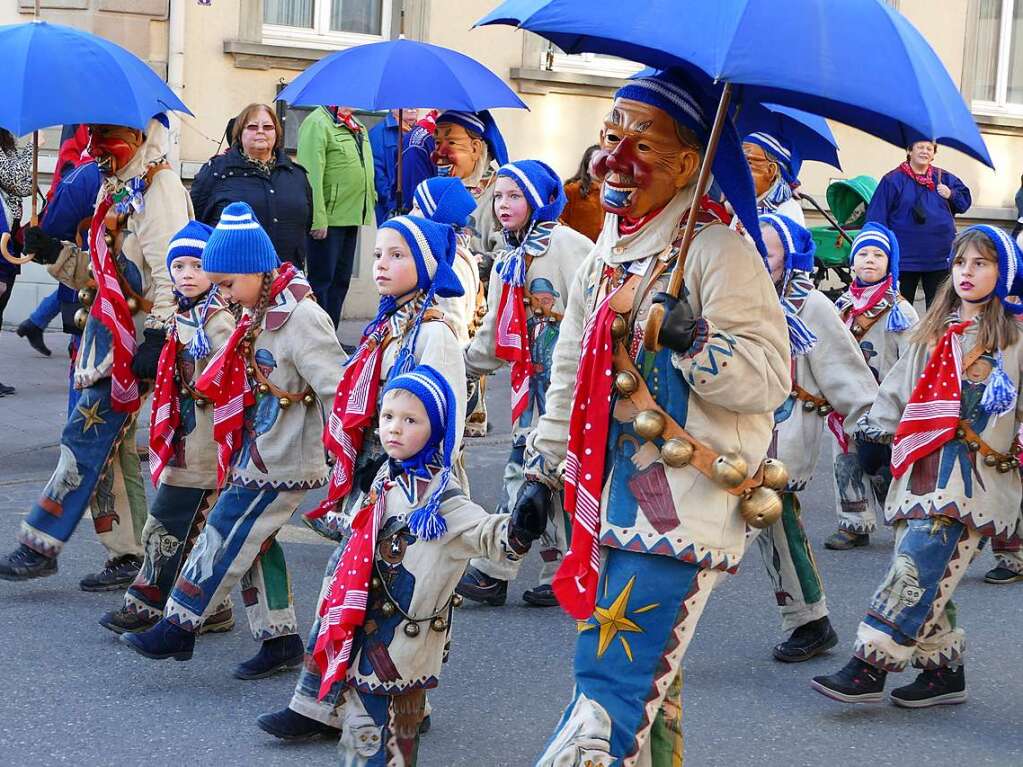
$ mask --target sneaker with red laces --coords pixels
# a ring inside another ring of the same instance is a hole
[[[893,703],[897,706],[909,708],[923,708],[940,705],[949,705],[960,704],[966,701],[965,678],[964,667],[961,665],[956,668],[940,668],[921,671],[913,683],[891,691],[890,696]]]
[[[854,656],[843,668],[834,674],[814,677],[811,683],[813,689],[834,700],[849,703],[871,703],[883,701],[884,689],[887,672],[865,662]]]

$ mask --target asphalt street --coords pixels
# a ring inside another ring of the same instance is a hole
[[[834,500],[825,456],[813,485],[802,495],[803,514],[824,578],[840,646],[830,654],[805,664],[787,665],[773,661],[770,650],[782,636],[771,587],[755,550],[712,597],[686,657],[684,705],[687,766],[696,767],[759,765],[763,767],[936,767],[966,765],[1020,766],[1023,756],[1023,585],[991,586],[980,580],[993,561],[987,551],[974,563],[956,595],[959,619],[968,636],[967,680],[970,699],[966,704],[915,712],[884,705],[854,707],[831,702],[809,689],[810,676],[835,670],[847,660],[855,627],[887,565],[892,541],[891,530],[880,531],[868,549],[832,553],[819,545],[834,528]],[[283,744],[255,728],[257,714],[286,706],[295,678],[289,674],[249,683],[232,679],[231,668],[256,652],[236,595],[238,626],[229,634],[201,637],[190,663],[148,661],[122,648],[96,620],[119,602],[120,594],[87,594],[77,590],[78,579],[102,565],[103,551],[86,520],[64,551],[57,576],[27,583],[0,582],[0,765],[300,765],[337,763],[331,741]],[[534,763],[571,693],[575,623],[559,610],[526,607],[520,593],[535,583],[540,563],[531,555],[502,609],[468,605],[456,614],[454,647],[438,688],[430,694],[434,729],[422,739],[419,764],[425,767],[520,767]],[[18,387],[18,395],[0,398],[0,551],[12,550],[17,527],[54,468],[65,405],[66,357],[58,334],[46,335],[55,355],[46,360],[6,330],[0,336],[0,380]],[[493,506],[509,445],[507,377],[499,375],[489,392],[494,430],[486,439],[470,441],[467,456],[473,497],[484,506]],[[310,626],[318,585],[331,546],[293,521],[282,533],[301,627]],[[342,336],[349,341],[356,325],[346,326]],[[907,673],[888,687],[911,681]]]

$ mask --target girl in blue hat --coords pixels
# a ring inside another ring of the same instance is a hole
[[[850,259],[854,279],[849,288],[837,301],[836,305],[847,327],[859,345],[865,359],[877,381],[881,382],[909,347],[912,327],[919,321],[915,309],[899,292],[900,253],[898,240],[892,231],[875,222],[868,222],[855,239],[851,248]],[[875,474],[865,473],[855,452],[850,452],[847,445],[837,440],[834,444],[835,495],[837,500],[838,530],[824,542],[827,549],[844,550],[869,545],[869,534],[876,528],[876,511],[882,507],[891,479],[883,459]]]
[[[896,542],[892,562],[859,625],[850,662],[834,674],[813,678],[814,690],[847,704],[882,701],[887,674],[913,667],[920,671],[914,681],[889,692],[894,705],[915,709],[966,701],[964,664],[965,640],[951,598],[986,536],[1002,540],[1019,534],[1021,486],[1018,433],[1023,422],[1023,408],[1018,393],[1023,376],[1023,309],[1017,277],[1023,267],[1023,254],[1002,229],[980,225],[963,230],[953,243],[950,278],[941,286],[929,311],[911,338],[911,346],[882,382],[877,400],[858,427],[866,439],[891,444],[892,485],[885,502],[885,520],[895,527]]]
[[[843,416],[850,435],[858,419],[866,413],[877,394],[878,386],[859,349],[829,300],[812,285],[815,246],[810,232],[795,221],[776,212],[760,216],[761,234],[768,252],[767,265],[786,316],[792,357],[792,393],[774,413],[775,429],[768,455],[781,461],[788,471],[788,485],[782,493],[782,516],[756,538],[777,597],[783,629],[792,635],[773,649],[774,658],[784,662],[803,662],[833,647],[838,640],[830,621],[821,577],[800,518],[799,494],[812,479],[827,426],[832,425],[846,438],[840,419],[831,418],[832,414]]]
[[[532,159],[507,163],[498,170],[494,190],[494,213],[502,227],[506,249],[497,259],[488,291],[487,310],[480,328],[465,354],[467,376],[473,380],[510,365],[512,380],[513,447],[505,471],[500,509],[507,509],[524,482],[523,458],[526,441],[533,426],[544,412],[554,350],[570,287],[578,267],[593,248],[593,243],[583,235],[557,221],[567,202],[560,179],[547,164]],[[494,605],[505,604],[508,583],[517,574],[519,563],[504,564],[483,561],[473,562],[459,586],[459,593],[472,600]],[[556,606],[550,583],[567,547],[566,519],[559,503],[554,505],[549,533],[541,544],[540,553],[544,563],[539,585],[523,594],[527,603],[538,606]]]
[[[459,485],[466,488],[460,463],[461,437],[457,424],[464,424],[466,410],[464,365],[458,340],[436,305],[438,297],[456,297],[463,291],[451,267],[456,240],[451,226],[411,216],[399,216],[383,223],[377,233],[373,278],[380,296],[378,314],[366,327],[358,348],[343,368],[323,441],[335,461],[326,499],[307,517],[316,531],[339,540],[347,534],[387,454],[374,427],[379,417],[383,394],[390,380],[425,364],[434,370],[454,389],[449,399],[453,414],[447,420],[458,433],[450,449]],[[299,676],[289,708],[259,717],[259,727],[285,740],[340,728],[339,712],[331,701],[320,700],[321,675],[313,668],[305,668]],[[344,542],[337,547],[327,566],[317,614],[322,615],[326,588],[346,547]],[[321,625],[314,622],[307,647],[312,652]]]
[[[236,678],[257,679],[300,664],[304,656],[283,551],[275,537],[292,516],[308,490],[324,486],[328,473],[322,442],[324,415],[331,405],[344,357],[329,316],[316,304],[308,281],[289,261],[281,265],[271,241],[246,202],[226,206],[202,253],[202,267],[224,298],[244,307],[240,321],[222,349],[210,360],[194,389],[213,405],[213,438],[218,444],[217,479],[222,491],[191,551],[165,607],[162,619],[146,632],[121,635],[121,640],[146,658],[188,660],[192,655],[197,631],[218,606],[240,583],[254,639],[262,643],[258,654],[235,669]]]

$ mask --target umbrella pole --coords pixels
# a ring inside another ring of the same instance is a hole
[[[38,199],[37,195],[38,189],[38,168],[39,134],[38,130],[33,132],[33,155],[32,178],[32,197],[30,226],[38,226]],[[0,237],[0,252],[7,261],[15,265],[23,265],[33,260],[35,254],[27,253],[21,256],[17,256],[11,253],[9,247],[11,236],[9,232],[4,232]]]
[[[402,168],[403,142],[403,109],[399,107],[398,114],[398,137],[397,150],[396,173],[396,193],[397,211],[399,215],[403,212]]]
[[[723,129],[728,116],[728,109],[732,93],[732,83],[725,83],[722,91],[717,110],[689,210],[683,237],[667,288],[667,293],[675,297],[680,296],[684,280],[684,271],[689,249],[693,240],[700,203],[709,183],[712,165]],[[657,351],[660,347],[658,339],[665,313],[664,304],[654,304],[650,307],[644,335],[644,345],[648,351]]]
[[[802,200],[805,199],[829,222],[849,244],[852,244],[853,239],[839,223],[831,213],[827,211],[811,196],[801,192],[797,192],[798,199]]]

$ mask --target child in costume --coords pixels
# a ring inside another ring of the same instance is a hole
[[[525,480],[523,458],[527,436],[544,412],[554,350],[569,291],[577,269],[594,246],[590,239],[557,221],[567,202],[560,179],[548,165],[535,159],[508,163],[498,170],[494,190],[494,213],[502,225],[507,249],[498,256],[490,283],[486,313],[479,331],[465,352],[467,375],[471,381],[494,372],[506,364],[511,366],[513,438],[511,455],[505,469],[500,510],[509,510]],[[567,547],[568,521],[558,499],[551,507],[552,521],[539,549],[544,564],[538,586],[525,592],[523,599],[536,606],[557,605],[550,583]],[[458,588],[458,593],[472,600],[496,606],[506,602],[508,582],[516,576],[520,563],[472,562]]]
[[[869,222],[853,242],[849,259],[855,280],[835,304],[843,319],[859,345],[865,359],[879,384],[909,348],[912,327],[919,321],[915,309],[899,292],[899,244],[893,232],[880,224]],[[843,550],[869,545],[869,535],[876,527],[875,508],[883,505],[891,479],[886,460],[880,460],[876,474],[869,474],[864,471],[855,452],[849,451],[847,440],[837,440],[834,444],[835,493],[838,506],[839,530],[825,541],[826,549]]]
[[[318,529],[338,538],[351,532],[352,520],[362,506],[386,454],[374,426],[377,421],[383,391],[388,381],[418,365],[429,366],[453,386],[455,423],[464,423],[466,404],[463,354],[455,333],[436,306],[437,297],[458,297],[462,289],[451,267],[455,246],[455,234],[451,226],[408,215],[387,220],[378,230],[375,252],[374,280],[381,297],[377,317],[367,326],[359,346],[343,370],[324,441],[335,462],[326,500],[310,514]],[[321,672],[308,656],[288,708],[262,715],[256,720],[261,729],[284,740],[301,739],[340,728],[341,720],[333,699],[320,700]],[[321,616],[330,581],[348,543],[338,545],[326,568],[316,613]],[[312,654],[320,629],[318,619],[311,628],[307,648]],[[452,454],[456,459],[461,449],[461,434],[457,432]],[[464,487],[457,465],[454,476],[460,487]]]
[[[330,408],[344,356],[328,315],[316,304],[308,282],[292,263],[281,264],[270,240],[247,203],[231,203],[225,209],[203,252],[202,266],[224,297],[246,308],[232,336],[206,367],[195,388],[199,396],[214,403],[213,435],[218,445],[217,478],[222,490],[166,604],[162,619],[147,632],[121,635],[121,640],[147,658],[188,660],[192,655],[197,629],[240,581],[254,639],[263,643],[258,654],[235,669],[236,678],[255,679],[301,663],[303,655],[283,551],[275,537],[310,489],[325,485],[328,472],[322,445],[324,411]]]
[[[462,494],[452,474],[452,458],[463,428],[457,416],[458,399],[444,376],[429,366],[422,365],[395,377],[385,387],[380,409],[379,432],[389,459],[375,478],[369,498],[353,519],[351,534],[320,605],[321,622],[311,658],[322,674],[317,696],[330,699],[341,730],[339,749],[343,765],[406,767],[416,763],[420,724],[424,715],[426,691],[437,686],[452,618],[455,585],[470,557],[519,560],[546,525],[546,518],[489,514]]]
[[[837,637],[830,623],[822,580],[800,518],[799,492],[806,488],[813,476],[830,413],[841,413],[850,432],[870,407],[877,394],[878,386],[856,343],[846,329],[833,304],[812,285],[815,246],[810,231],[783,215],[773,213],[760,216],[761,233],[768,252],[767,266],[776,287],[787,320],[792,358],[792,393],[775,413],[775,428],[769,455],[780,460],[789,474],[788,485],[781,494],[783,509],[780,519],[760,533],[756,540],[772,583],[782,618],[783,630],[792,632],[791,637],[774,648],[774,658],[784,662],[804,662],[837,644]]]
[[[889,693],[894,705],[917,708],[965,702],[964,632],[957,624],[951,597],[985,537],[1002,539],[1016,535],[1020,521],[1021,486],[1018,435],[1023,416],[1023,404],[1017,394],[1023,375],[1023,305],[1006,299],[1020,291],[1014,280],[1023,268],[1023,255],[1003,230],[984,225],[966,228],[953,243],[951,273],[913,337],[911,346],[882,383],[879,397],[859,427],[868,439],[891,442],[892,485],[885,503],[885,519],[897,529],[892,564],[858,628],[852,660],[837,673],[813,678],[813,688],[832,699],[853,703],[881,701],[887,674],[914,666],[921,670],[915,681]]]
[[[213,438],[213,408],[194,388],[211,357],[225,345],[236,324],[233,316],[202,269],[202,252],[213,228],[192,220],[169,241],[167,265],[178,301],[178,310],[169,323],[167,339],[159,360],[150,419],[150,466],[152,481],[159,487],[141,536],[145,559],[137,577],[125,594],[122,606],[101,616],[100,625],[116,633],[147,630],[160,618],[180,569],[218,496],[216,443]],[[203,623],[201,633],[230,630],[234,622],[230,596]]]

